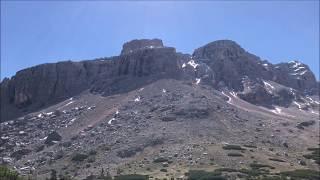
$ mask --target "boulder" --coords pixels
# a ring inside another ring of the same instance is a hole
[[[54,143],[54,141],[61,141],[62,139],[61,135],[57,132],[55,131],[52,132],[48,135],[46,141],[45,139],[45,144],[49,145],[53,145]]]

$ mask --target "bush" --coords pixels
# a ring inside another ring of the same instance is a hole
[[[285,161],[280,159],[274,158],[269,158],[269,160],[274,161],[281,162],[285,162]]]
[[[163,157],[159,157],[155,159],[154,160],[153,162],[155,163],[168,162],[168,159]]]
[[[238,153],[229,153],[226,155],[233,157],[239,157],[244,156],[242,154]]]
[[[251,163],[250,166],[252,169],[258,169],[267,167],[270,168],[274,168],[272,166],[263,164]]]
[[[238,145],[226,145],[222,147],[224,148],[222,149],[229,150],[245,150],[245,149]]]
[[[21,180],[21,179],[18,174],[18,173],[14,171],[9,169],[9,168],[5,166],[1,166],[0,164],[0,179],[3,180]]]
[[[280,174],[284,176],[289,177],[293,179],[301,179],[316,180],[320,179],[319,171],[312,170],[308,169],[298,169],[298,170],[282,172]]]
[[[243,145],[244,147],[251,148],[257,148],[257,146],[251,145]]]
[[[160,169],[161,172],[168,172],[167,169]]]
[[[147,180],[150,178],[146,175],[140,175],[136,174],[133,174],[129,175],[122,175],[116,176],[115,175],[114,180]]]
[[[83,161],[88,158],[88,155],[86,154],[85,154],[78,153],[74,154],[71,160],[74,161]]]
[[[316,160],[314,161],[318,164],[320,164],[320,148],[308,148],[309,151],[312,151],[311,154],[307,154],[302,156],[305,157],[307,159],[311,159]]]
[[[188,173],[188,179],[191,180],[223,180],[227,179],[221,176],[221,172],[219,171],[209,172],[201,170],[190,170]]]

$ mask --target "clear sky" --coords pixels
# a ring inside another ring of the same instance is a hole
[[[1,78],[14,75],[16,71],[35,65],[48,62],[55,62],[65,60],[72,60],[76,61],[118,55],[121,50],[123,43],[129,40],[143,38],[161,38],[167,46],[177,47],[177,51],[185,53],[192,53],[194,49],[214,40],[225,39],[230,39],[237,42],[248,51],[273,63],[295,60],[299,60],[309,65],[313,72],[319,77],[319,1],[281,1],[261,2],[237,1],[233,2],[213,1],[160,2],[132,1],[111,2],[101,1],[53,1],[49,2],[33,1],[26,2],[12,1],[1,1]]]

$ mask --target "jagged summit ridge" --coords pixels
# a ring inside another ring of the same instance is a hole
[[[126,54],[134,51],[139,49],[152,48],[159,48],[164,47],[162,40],[158,39],[138,39],[134,40],[124,43],[123,46],[121,53],[122,54]]]

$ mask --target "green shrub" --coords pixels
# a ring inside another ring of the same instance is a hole
[[[115,175],[114,180],[147,180],[150,178],[146,175],[140,175],[136,174],[133,174],[129,175],[122,175],[116,176]]]
[[[244,147],[251,148],[257,148],[257,146],[251,145],[243,145]]]
[[[222,147],[224,148],[222,149],[229,150],[245,150],[245,149],[238,145],[226,145]]]
[[[284,160],[275,158],[269,158],[269,160],[273,161],[282,162],[286,162]]]
[[[89,157],[87,154],[75,153],[77,154],[74,154],[71,160],[74,161],[83,161]]]
[[[160,169],[161,172],[168,172],[167,169]]]
[[[318,164],[320,164],[320,148],[308,148],[309,151],[311,151],[311,154],[307,154],[302,156],[305,157],[307,159],[311,159],[316,160],[314,161]]]
[[[168,162],[168,159],[163,157],[159,157],[155,159],[154,160],[153,162],[155,163]]]
[[[312,170],[308,169],[298,169],[298,170],[282,172],[280,174],[287,177],[291,177],[293,179],[301,179],[316,180],[320,179],[320,176],[319,171]]]
[[[18,174],[18,173],[14,171],[9,169],[8,167],[0,165],[0,179],[3,180],[21,180],[21,179]]]
[[[251,163],[250,166],[252,169],[258,169],[267,167],[268,168],[274,168],[272,166],[268,165],[255,163]]]
[[[207,172],[208,171],[198,170],[190,170],[188,173],[188,179],[191,180],[225,180],[227,179],[221,176],[221,171]]]
[[[239,157],[244,156],[242,154],[238,153],[229,153],[226,155],[233,157]]]

